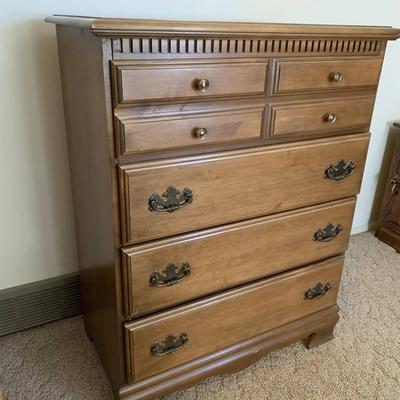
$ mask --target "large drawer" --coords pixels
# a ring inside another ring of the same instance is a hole
[[[340,280],[343,258],[339,257],[236,289],[135,322],[125,324],[127,341],[128,380],[132,381],[142,379],[204,355],[211,353],[323,309],[335,304]]]
[[[288,103],[279,103],[271,105],[271,120],[270,137],[274,139],[287,138],[294,139],[303,136],[311,138],[320,134],[330,134],[343,133],[353,131],[363,132],[369,129],[375,98],[374,96],[367,96],[325,100]]]
[[[356,198],[351,198],[329,203],[234,224],[172,239],[122,249],[126,292],[127,318],[155,311],[215,292],[258,279],[292,268],[330,257],[345,252],[350,233]]]
[[[123,239],[124,243],[134,243],[189,231],[320,203],[342,198],[354,196],[359,191],[369,139],[369,133],[347,137],[333,138],[289,145],[271,146],[267,148],[235,151],[206,156],[151,162],[146,162],[120,167],[120,176],[122,209]]]
[[[372,59],[322,60],[283,60],[277,62],[274,92],[280,94],[289,93],[293,93],[301,91],[310,91],[361,88],[376,88],[379,80],[382,63],[382,58],[370,58]]]
[[[241,59],[243,60],[192,60],[169,62],[141,62],[137,64],[130,62],[113,62],[112,66],[116,103],[126,103],[142,101],[180,99],[186,98],[201,99],[205,97],[265,94],[267,79],[267,61],[262,60]]]

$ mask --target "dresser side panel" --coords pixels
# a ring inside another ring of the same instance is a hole
[[[125,379],[124,374],[123,343],[120,304],[120,277],[118,251],[115,250],[119,245],[118,198],[116,181],[117,177],[113,161],[114,152],[111,113],[110,87],[108,70],[109,48],[107,39],[99,39],[87,30],[68,27],[58,26],[57,33],[65,116],[77,240],[81,276],[82,296],[86,330],[95,343],[116,393]]]

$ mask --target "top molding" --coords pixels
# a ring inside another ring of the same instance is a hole
[[[289,38],[293,37],[300,38],[326,37],[343,38],[357,38],[391,40],[400,39],[400,30],[387,26],[358,26],[283,24],[212,22],[192,22],[157,20],[123,19],[88,17],[60,15],[55,15],[46,18],[46,22],[67,26],[71,26],[92,31],[95,35],[108,37],[123,36],[133,36],[156,35],[160,37],[174,37],[178,36],[191,37],[211,36],[216,37],[270,37]]]

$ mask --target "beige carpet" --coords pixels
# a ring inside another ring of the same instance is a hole
[[[165,400],[228,400],[239,399],[264,400],[269,399],[278,400],[293,399],[297,400],[346,399],[400,400],[400,255],[374,238],[371,233],[352,237],[346,261],[339,301],[341,309],[341,319],[336,329],[336,339],[308,352],[300,343],[272,353],[241,373],[212,378],[188,390],[171,395]],[[112,398],[109,385],[92,344],[84,334],[82,319],[78,317],[58,322],[22,333],[0,338],[0,388],[6,400],[45,400],[49,399],[106,400]]]

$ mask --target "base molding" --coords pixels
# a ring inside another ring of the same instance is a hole
[[[73,274],[64,275],[11,288],[0,290],[0,336],[17,332],[61,319],[71,317],[82,313],[82,308],[80,294],[80,278],[79,273],[71,273]]]
[[[203,357],[197,359],[130,385],[123,386],[119,393],[120,399],[139,400],[150,400],[191,386],[211,376],[216,375],[237,372],[247,367],[273,350],[280,348],[302,339],[307,348],[312,348],[333,338],[333,330],[339,318],[338,313],[339,309],[336,305],[285,325]]]

